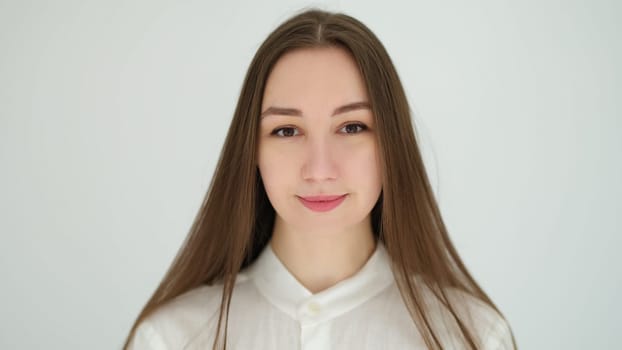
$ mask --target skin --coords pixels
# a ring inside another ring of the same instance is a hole
[[[325,48],[299,49],[281,56],[268,78],[262,102],[258,156],[258,166],[268,197],[276,212],[276,217],[271,246],[277,256],[297,280],[312,293],[320,292],[353,275],[363,267],[375,249],[370,213],[382,190],[380,167],[373,115],[368,107],[355,108],[333,115],[336,108],[356,102],[369,102],[364,81],[353,58],[342,48]],[[304,206],[297,196],[324,195],[338,195],[347,194],[342,204],[328,212],[315,212]],[[300,116],[286,115],[291,113],[273,108],[299,109]]]

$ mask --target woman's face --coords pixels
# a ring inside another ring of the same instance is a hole
[[[345,50],[332,47],[294,50],[281,57],[268,77],[262,102],[258,154],[258,166],[268,197],[276,212],[277,218],[292,229],[308,231],[340,231],[364,224],[379,196],[382,188],[374,121],[364,82],[353,59]],[[344,196],[340,204],[328,211],[326,207],[313,209],[314,205],[299,198],[324,195]]]

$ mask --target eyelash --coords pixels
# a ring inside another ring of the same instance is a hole
[[[352,125],[357,126],[361,128],[359,132],[351,133],[345,133],[348,135],[354,135],[359,134],[367,130],[368,130],[368,128],[365,124],[361,123],[350,123],[345,125],[340,129],[342,129]],[[298,136],[299,135],[287,136],[283,136],[277,135],[281,130],[292,129],[296,129],[295,127],[287,126],[285,127],[281,127],[273,130],[270,135],[272,135],[276,136],[280,138],[289,138],[294,136]]]

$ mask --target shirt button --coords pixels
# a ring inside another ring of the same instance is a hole
[[[310,315],[317,315],[321,310],[321,308],[319,304],[315,302],[311,302],[307,305],[307,309]]]

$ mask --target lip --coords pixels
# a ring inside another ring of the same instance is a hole
[[[324,212],[329,211],[335,208],[341,204],[347,195],[348,194],[342,195],[329,195],[315,196],[297,197],[302,203],[306,207],[314,211],[320,212]]]

